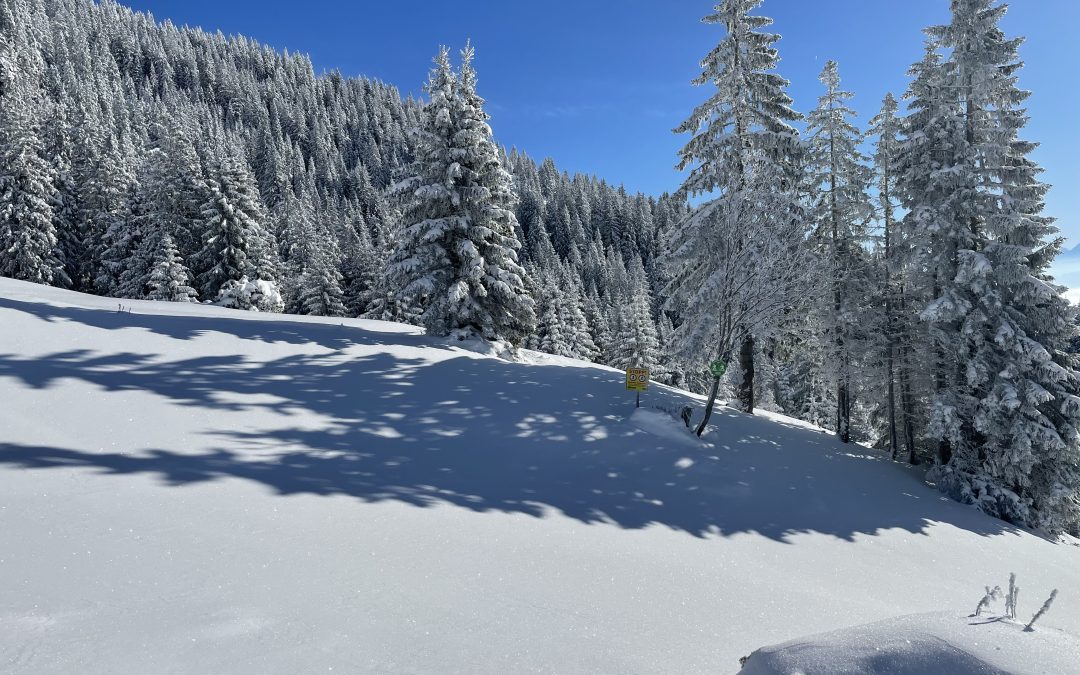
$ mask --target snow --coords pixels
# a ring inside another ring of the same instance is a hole
[[[423,336],[416,328],[381,322],[272,315],[182,303],[116,302],[0,278],[0,671],[20,673],[123,672],[616,672],[657,673],[736,672],[741,658],[763,645],[907,614],[971,611],[989,584],[1019,573],[1021,618],[1029,617],[1053,587],[1063,590],[1033,636],[1080,633],[1080,549],[1075,542],[1055,543],[948,500],[922,482],[922,474],[779,415],[749,417],[722,407],[705,437],[697,440],[676,417],[681,407],[701,400],[654,384],[637,410],[618,370],[529,352],[516,362]]]
[[[794,673],[829,673],[835,675],[986,675],[1002,673],[1041,673],[1052,675],[1075,672],[1080,661],[1080,639],[1057,630],[1037,628],[1030,633],[1020,624],[995,616],[974,617],[954,612],[939,612],[900,617],[796,640],[753,652],[740,675],[788,675]]]

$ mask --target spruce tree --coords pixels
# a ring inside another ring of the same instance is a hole
[[[147,284],[149,289],[148,299],[157,301],[180,302],[197,302],[197,292],[190,286],[191,276],[190,272],[186,267],[171,236],[166,233],[158,239],[158,248],[155,257],[155,262]]]
[[[878,138],[873,158],[878,191],[878,212],[883,234],[883,329],[879,348],[884,352],[886,386],[885,401],[888,442],[892,458],[896,459],[899,451],[901,434],[909,463],[914,463],[916,457],[914,406],[911,371],[914,366],[911,357],[913,351],[903,262],[904,258],[896,214],[897,186],[901,148],[899,138],[901,121],[897,115],[899,107],[894,95],[887,93],[880,110],[870,123],[869,135]],[[896,390],[899,384],[899,396]]]
[[[1027,119],[1022,104],[1029,94],[1017,86],[1019,39],[1007,39],[998,26],[1006,8],[992,0],[953,0],[951,23],[929,29],[929,34],[948,54],[939,71],[953,163],[949,168],[954,188],[937,212],[947,225],[923,236],[937,239],[949,256],[947,274],[938,275],[931,299],[922,311],[946,370],[933,400],[929,433],[949,446],[932,474],[935,482],[956,497],[1007,520],[1054,531],[1067,529],[1080,521],[1080,457],[1078,379],[1062,356],[1072,332],[1070,307],[1047,278],[1045,268],[1057,248],[1052,219],[1042,214],[1047,186],[1038,180],[1041,170],[1029,156],[1036,145],[1019,138]]]
[[[415,174],[395,187],[408,198],[403,217],[403,226],[387,269],[405,304],[420,304],[423,308],[422,321],[431,331],[448,332],[448,317],[444,300],[453,276],[453,262],[449,244],[463,223],[460,206],[461,197],[456,184],[457,165],[451,156],[451,139],[456,130],[453,106],[456,83],[447,48],[441,48],[424,90],[430,97],[422,112],[422,126],[415,130],[417,147],[416,151]]]
[[[807,268],[800,264],[803,222],[796,189],[800,182],[802,146],[791,122],[799,118],[785,89],[788,83],[773,71],[780,59],[773,45],[780,37],[763,31],[773,20],[750,14],[761,0],[724,0],[704,22],[723,26],[726,36],[702,61],[703,71],[694,84],[712,83],[717,90],[675,131],[694,135],[681,151],[679,169],[691,169],[679,192],[683,196],[711,195],[710,199],[676,225],[671,235],[673,278],[667,289],[669,308],[680,313],[681,324],[675,328],[674,344],[687,363],[699,368],[715,358],[729,359],[738,348],[741,373],[739,395],[744,410],[754,410],[754,341],[769,321],[790,304],[800,274]],[[716,378],[699,434],[705,430],[719,384]]]
[[[361,213],[355,213],[355,219],[350,218],[343,222],[339,239],[341,243],[341,265],[343,301],[347,316],[358,317],[367,311],[372,293],[378,284],[378,278],[382,273],[384,262],[380,261],[378,253],[372,239],[370,230]]]
[[[870,286],[868,257],[864,247],[871,210],[868,188],[870,180],[870,170],[859,148],[863,136],[851,121],[856,115],[847,103],[853,94],[842,90],[836,61],[829,60],[824,67],[819,79],[827,88],[817,107],[808,117],[807,133],[814,203],[815,230],[812,236],[828,274],[831,288],[824,313],[824,337],[828,342],[829,376],[836,384],[835,430],[842,442],[850,442],[854,381],[862,348],[858,335],[867,318],[864,311]]]
[[[473,50],[465,47],[460,77],[453,75],[446,50],[441,50],[427,87],[431,99],[425,111],[426,119],[417,160],[418,174],[405,183],[413,198],[407,211],[401,245],[390,268],[400,279],[405,293],[421,299],[423,322],[432,335],[447,335],[455,331],[520,343],[535,324],[531,300],[524,287],[524,271],[517,262],[516,220],[510,175],[503,168],[476,87],[476,73],[472,66]]]
[[[619,308],[619,324],[613,336],[609,365],[620,369],[633,368],[644,368],[657,372],[660,360],[660,345],[655,322],[651,314],[652,299],[648,287],[644,268],[639,257],[631,262],[631,292]]]
[[[53,171],[42,155],[44,149],[39,133],[39,122],[36,110],[40,96],[27,81],[29,73],[14,75],[12,89],[2,99],[0,107],[0,275],[41,284],[65,284],[66,276],[58,256],[58,246],[52,202],[55,189],[53,185]]]
[[[267,217],[251,173],[243,160],[230,155],[222,162],[217,179],[210,182],[211,198],[203,207],[203,247],[194,258],[200,271],[196,277],[202,298],[215,299],[228,281],[238,282],[244,279],[265,281],[273,285],[276,277],[276,256],[273,252],[273,236],[265,228]]]
[[[557,317],[565,337],[569,355],[582,360],[595,360],[599,355],[599,351],[593,339],[585,313],[583,292],[576,273],[567,265],[560,265],[555,287],[556,293]]]

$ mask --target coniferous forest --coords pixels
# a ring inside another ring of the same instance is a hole
[[[951,0],[951,21],[925,30],[925,54],[908,72],[908,89],[886,96],[868,128],[859,128],[840,63],[825,63],[815,109],[795,110],[763,0],[721,0],[704,20],[715,27],[716,47],[701,60],[700,104],[675,131],[686,141],[677,158],[685,182],[673,195],[633,194],[598,177],[570,174],[498,143],[498,120],[488,118],[472,45],[437,49],[423,99],[403,98],[392,84],[316,72],[307,56],[274,51],[252,41],[162,23],[108,0],[0,0],[0,275],[113,298],[212,303],[241,310],[378,319],[423,325],[430,335],[484,339],[622,368],[649,367],[654,380],[728,400],[747,412],[760,408],[800,418],[901,461],[920,465],[942,492],[1004,520],[1053,532],[1080,532],[1080,384],[1075,313],[1047,270],[1061,246],[1028,138],[1020,36],[1004,35],[999,25],[1007,7],[997,0]],[[716,359],[731,365],[720,378],[707,369]]]

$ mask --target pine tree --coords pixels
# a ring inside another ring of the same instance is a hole
[[[79,290],[117,297],[124,262],[131,253],[135,244],[131,229],[135,220],[133,210],[138,201],[133,198],[134,175],[129,169],[129,143],[110,142],[107,135],[111,126],[86,107],[80,106],[73,122],[71,141],[74,145],[72,160],[72,178],[75,190],[73,208],[74,225],[82,242],[82,254],[77,263],[78,271],[72,285]]]
[[[453,276],[453,262],[449,244],[462,227],[461,197],[456,184],[459,168],[451,156],[451,140],[456,128],[453,112],[456,78],[452,70],[448,49],[441,48],[424,90],[430,98],[423,111],[422,126],[415,130],[417,146],[416,174],[396,186],[396,190],[408,196],[408,203],[403,216],[403,226],[387,269],[405,304],[423,306],[422,322],[433,332],[448,332],[448,315],[444,301]]]
[[[468,44],[461,54],[463,61],[455,99],[458,119],[458,131],[454,134],[451,153],[461,168],[460,178],[462,205],[469,224],[466,234],[469,240],[458,244],[457,256],[467,261],[458,281],[450,291],[451,299],[460,298],[454,313],[453,330],[466,329],[490,339],[506,339],[516,344],[532,331],[535,321],[532,302],[524,286],[525,272],[518,262],[517,252],[521,246],[516,233],[518,227],[514,211],[515,201],[511,177],[504,168],[483,108],[484,100],[476,93],[477,77],[473,67],[474,49]]]
[[[476,88],[476,73],[472,66],[473,50],[466,46],[460,78],[453,74],[445,48],[437,57],[427,88],[430,97],[417,160],[418,174],[404,184],[412,193],[400,248],[396,253],[390,269],[400,280],[405,294],[421,299],[423,322],[431,334],[446,335],[458,331],[519,343],[530,331],[534,323],[532,303],[524,287],[524,271],[517,262],[516,221],[510,177],[502,167]]]
[[[139,198],[140,210],[144,217],[151,220],[173,238],[182,255],[189,256],[197,252],[201,246],[199,226],[201,222],[202,208],[210,196],[199,160],[180,121],[171,119],[169,127],[159,124],[151,125],[151,147],[147,153],[139,183]]]
[[[201,272],[196,275],[200,293],[206,299],[217,298],[224,285],[231,281],[238,282],[243,279],[262,280],[274,285],[276,258],[273,253],[273,237],[265,228],[267,217],[251,173],[242,161],[229,155],[221,165],[217,179],[210,183],[212,198],[204,205],[203,248],[194,256]]]
[[[353,219],[346,219],[342,226],[342,231],[339,237],[341,244],[341,265],[343,301],[347,316],[358,317],[365,313],[371,300],[371,294],[377,286],[385,261],[381,261],[372,239],[370,230],[362,215],[358,212]]]
[[[675,132],[694,134],[681,152],[680,169],[692,168],[679,193],[684,196],[715,195],[676,226],[671,236],[673,278],[667,290],[669,308],[679,312],[682,323],[675,328],[675,345],[684,359],[697,367],[717,357],[726,358],[738,347],[741,367],[740,399],[745,410],[754,410],[754,338],[790,303],[801,272],[802,220],[796,189],[800,181],[802,146],[790,122],[799,118],[784,90],[788,82],[773,72],[779,58],[773,45],[780,37],[760,30],[773,23],[769,18],[749,15],[761,0],[724,0],[704,22],[723,26],[727,35],[703,61],[704,71],[694,84],[712,83],[717,89]],[[699,433],[704,431],[719,384],[717,377]]]
[[[895,214],[900,154],[900,120],[897,116],[899,105],[890,92],[884,98],[880,112],[871,120],[869,134],[877,138],[876,150],[873,158],[878,190],[879,214],[883,231],[883,325],[881,347],[885,360],[887,433],[891,457],[896,460],[899,451],[901,430],[909,464],[914,463],[916,454],[914,407],[911,370],[913,365],[909,356],[912,351],[909,327],[908,302],[902,265],[905,256],[901,255],[902,243]],[[899,382],[899,415],[896,388]]]
[[[871,210],[867,189],[870,181],[870,171],[859,148],[863,135],[849,120],[857,115],[848,105],[852,93],[841,90],[837,62],[829,60],[819,78],[826,88],[817,108],[808,116],[807,132],[812,186],[816,195],[814,213],[816,228],[812,238],[821,253],[821,258],[830,276],[831,295],[825,314],[825,338],[831,343],[828,351],[831,367],[828,374],[836,383],[836,402],[835,428],[841,442],[850,442],[854,378],[861,347],[856,334],[864,323],[869,285],[869,261],[864,247]]]
[[[1055,232],[1051,219],[1042,214],[1047,186],[1037,179],[1041,170],[1028,156],[1036,146],[1018,136],[1028,120],[1022,104],[1029,94],[1017,87],[1019,39],[1007,39],[997,25],[1006,9],[992,0],[954,0],[951,23],[929,29],[930,37],[949,53],[939,70],[941,110],[952,162],[940,168],[949,170],[952,191],[933,207],[937,222],[917,221],[920,226],[940,226],[922,235],[945,251],[929,302],[922,310],[944,368],[934,395],[929,433],[947,447],[931,478],[954,496],[1004,519],[1059,532],[1079,522],[1080,467],[1078,378],[1061,356],[1072,333],[1070,308],[1046,276],[1045,267],[1060,244],[1049,239]]]
[[[317,244],[313,249],[309,260],[301,276],[300,295],[301,313],[318,316],[343,316],[345,312],[344,298],[341,287],[342,277],[339,267],[340,252],[336,241],[325,227],[317,227],[315,231],[315,240]]]
[[[43,157],[52,170],[52,198],[50,202],[53,212],[57,241],[56,256],[62,267],[62,273],[57,284],[82,291],[82,261],[85,257],[86,243],[80,231],[77,215],[76,191],[71,162],[72,145],[69,139],[73,130],[68,117],[68,104],[63,101],[54,107],[44,126],[43,137],[45,147]]]
[[[557,317],[565,337],[569,356],[584,360],[595,360],[599,355],[599,349],[593,340],[585,313],[583,292],[576,273],[566,265],[559,265],[555,298],[557,306]]]
[[[178,250],[171,236],[167,233],[158,239],[159,244],[154,266],[148,282],[149,291],[148,299],[157,301],[180,302],[197,302],[197,293],[194,288],[190,287],[191,275],[189,270],[184,265]]]
[[[611,360],[608,364],[620,369],[633,368],[644,368],[657,372],[660,359],[660,346],[656,326],[651,313],[652,300],[648,287],[644,268],[640,258],[635,258],[631,264],[632,291],[619,309],[620,317],[619,325],[612,339]]]
[[[398,249],[397,241],[401,233],[399,228],[385,228],[375,245],[383,262],[379,268],[380,272],[375,280],[375,284],[365,293],[363,301],[366,309],[361,318],[418,325],[420,324],[420,309],[410,297],[400,292],[394,277],[390,272],[391,256],[392,252]]]
[[[51,203],[54,195],[53,172],[43,157],[43,145],[39,134],[36,110],[38,95],[27,81],[28,74],[20,76],[17,72],[11,89],[0,102],[0,216],[0,275],[41,284],[66,283],[66,276],[58,256],[55,217]]]

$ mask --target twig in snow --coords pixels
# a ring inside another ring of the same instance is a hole
[[[1026,631],[1033,631],[1033,626],[1037,620],[1043,616],[1050,608],[1058,593],[1058,589],[1054,589],[1051,593],[1049,597],[1043,605],[1030,621],[1025,628]]]

